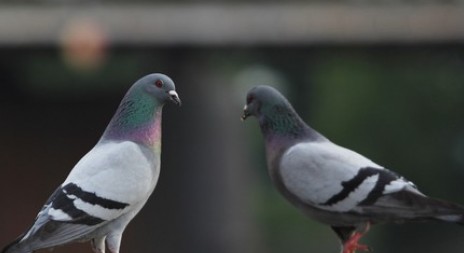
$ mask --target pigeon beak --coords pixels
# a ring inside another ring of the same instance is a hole
[[[248,110],[247,104],[246,106],[245,104],[243,111],[243,113],[241,117],[241,121],[243,121],[247,119],[247,117],[249,117],[251,115],[249,111]]]
[[[176,91],[174,90],[170,90],[168,93],[170,97],[170,100],[174,103],[179,106],[181,106],[181,104],[182,104],[180,99]]]

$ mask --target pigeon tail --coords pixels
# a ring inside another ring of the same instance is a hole
[[[460,205],[439,199],[427,197],[423,197],[424,205],[423,203],[424,210],[429,210],[430,213],[432,213],[431,218],[435,220],[446,222],[459,224],[464,226],[464,207]]]
[[[464,215],[439,215],[435,217],[437,220],[451,223],[455,223],[459,225],[464,226]]]
[[[430,206],[436,210],[436,214],[434,215],[434,219],[445,222],[454,223],[464,226],[464,207],[458,204],[453,203],[439,199],[432,198],[428,198],[428,203],[430,203]]]
[[[21,236],[9,244],[4,247],[0,253],[31,253],[32,251],[28,249],[24,248],[20,242],[22,240],[23,236]]]

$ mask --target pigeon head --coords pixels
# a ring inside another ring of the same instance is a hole
[[[290,111],[294,111],[291,105],[283,95],[279,91],[269,86],[262,85],[252,88],[247,94],[246,99],[246,103],[242,117],[242,121],[246,119],[250,116],[254,116],[260,120],[266,117],[273,116],[277,116],[286,109]]]
[[[249,91],[246,97],[246,104],[243,111],[242,120],[244,120],[251,116],[257,117],[262,132],[266,139],[275,139],[274,137],[278,136],[282,137],[286,140],[295,139],[312,139],[317,138],[318,134],[305,123],[295,111],[292,106],[284,96],[279,91],[269,86],[261,85],[253,88]]]
[[[143,77],[138,80],[133,87],[142,88],[143,91],[152,96],[157,100],[159,104],[163,104],[167,101],[173,102],[177,105],[181,106],[181,101],[176,91],[175,90],[175,86],[173,81],[167,76],[163,74],[156,73],[150,74]]]
[[[112,140],[130,140],[152,146],[160,147],[161,133],[161,121],[163,105],[169,101],[181,106],[181,101],[175,89],[174,82],[168,76],[159,73],[155,73],[144,76],[135,82],[123,98],[116,112],[104,133],[101,141]]]

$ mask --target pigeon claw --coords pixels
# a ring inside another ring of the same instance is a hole
[[[356,253],[356,251],[359,251],[372,252],[372,249],[366,245],[360,244],[358,244],[358,242],[364,234],[368,231],[370,227],[369,223],[367,223],[364,232],[354,232],[351,236],[344,244],[342,253]]]
[[[363,235],[359,233],[355,233],[351,239],[344,244],[343,249],[343,253],[356,253],[356,251],[361,251],[370,252],[372,251],[371,248],[366,245],[362,244],[358,244],[357,239],[358,241],[361,237]]]

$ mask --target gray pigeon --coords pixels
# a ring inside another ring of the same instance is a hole
[[[160,174],[161,129],[162,107],[167,100],[179,105],[181,103],[172,80],[168,76],[161,74],[150,74],[138,80],[125,95],[116,112],[96,146],[87,153],[75,166],[65,180],[50,197],[38,214],[31,228],[2,250],[2,253],[28,253],[39,249],[52,247],[72,242],[91,240],[92,249],[96,253],[105,253],[105,243],[111,253],[118,253],[124,229],[144,205],[156,186]]]
[[[436,220],[464,225],[464,207],[451,203],[428,197],[419,191],[413,183],[357,153],[334,143],[310,127],[300,118],[286,98],[275,89],[268,86],[256,86],[248,92],[244,109],[243,120],[250,116],[256,116],[264,138],[269,174],[274,184],[283,196],[308,216],[324,224],[331,226],[343,244],[343,253],[351,253],[357,250],[369,251],[366,245],[358,244],[358,240],[367,232],[371,224],[388,222],[423,221]]]

